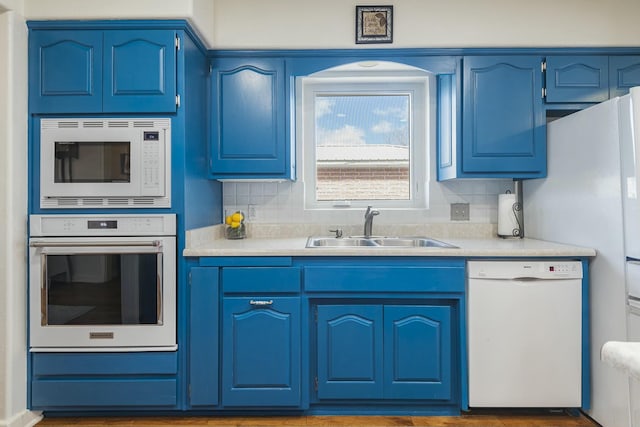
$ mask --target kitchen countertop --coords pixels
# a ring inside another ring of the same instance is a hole
[[[461,257],[564,257],[568,256],[593,257],[597,252],[593,249],[527,238],[522,239],[514,238],[505,239],[496,237],[479,236],[465,237],[450,237],[428,236],[457,246],[457,248],[426,247],[422,248],[376,247],[339,247],[329,248],[325,247],[305,248],[309,235],[319,235],[311,233],[303,237],[290,236],[280,237],[264,236],[236,240],[223,239],[222,227],[215,226],[207,229],[193,230],[187,233],[187,245],[182,254],[187,257],[292,256],[298,257],[313,256],[438,256]]]
[[[640,381],[640,342],[629,342],[609,341],[604,344],[601,350],[601,359],[613,367],[621,370],[634,379]]]

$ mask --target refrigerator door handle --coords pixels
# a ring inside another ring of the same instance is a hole
[[[629,298],[640,299],[640,260],[636,258],[631,257],[627,257],[626,274],[626,285],[627,295]]]

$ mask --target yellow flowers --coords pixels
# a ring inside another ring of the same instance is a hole
[[[242,212],[238,211],[232,214],[225,217],[225,223],[228,227],[226,230],[226,237],[230,239],[243,239],[246,235],[246,231],[244,223],[244,216]]]

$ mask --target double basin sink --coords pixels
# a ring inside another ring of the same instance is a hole
[[[373,236],[368,238],[361,236],[353,236],[344,238],[324,237],[308,237],[306,248],[342,248],[355,247],[378,248],[382,247],[389,248],[456,248],[458,247],[441,241],[426,237],[389,237]]]

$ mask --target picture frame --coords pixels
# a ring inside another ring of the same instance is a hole
[[[356,44],[385,43],[393,43],[393,6],[356,6]]]

